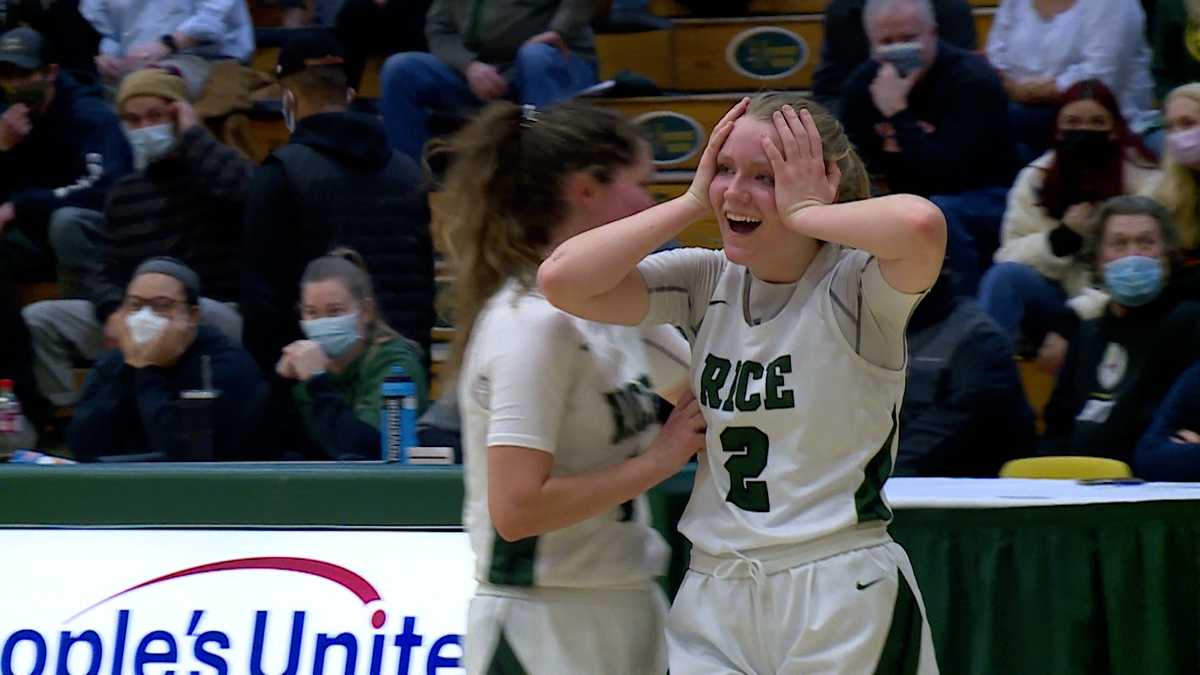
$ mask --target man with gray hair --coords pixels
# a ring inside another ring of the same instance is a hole
[[[870,45],[863,26],[863,16],[866,0],[831,0],[826,7],[820,62],[813,75],[813,96],[831,111],[839,114],[842,104],[842,87],[851,73],[870,58]],[[973,50],[978,45],[971,5],[966,0],[932,0],[940,40],[967,50]]]
[[[847,133],[873,173],[882,177],[891,192],[913,193],[932,198],[946,215],[948,226],[948,256],[965,292],[973,295],[982,269],[988,265],[999,242],[999,230],[1008,190],[1018,167],[1008,123],[1008,102],[1000,78],[981,55],[939,41],[930,0],[869,0],[864,9],[864,26],[872,48],[872,59],[857,68],[845,86],[842,119]]]

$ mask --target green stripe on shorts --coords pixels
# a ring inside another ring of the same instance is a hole
[[[485,675],[528,675],[509,644],[503,631],[501,631],[496,649],[487,670]]]
[[[898,570],[899,578],[899,586],[889,630],[881,656],[875,671],[875,675],[915,675],[918,671],[920,655],[923,620],[920,607],[903,573]]]

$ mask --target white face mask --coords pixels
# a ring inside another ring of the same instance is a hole
[[[146,344],[160,335],[168,325],[170,320],[155,313],[148,307],[144,307],[138,311],[126,317],[126,323],[133,339],[138,345]]]
[[[151,163],[165,156],[174,146],[176,141],[175,130],[173,124],[162,124],[153,126],[127,130],[127,136],[134,155],[134,168],[139,171],[144,169]]]

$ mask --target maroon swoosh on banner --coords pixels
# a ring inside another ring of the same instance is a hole
[[[320,577],[339,584],[357,596],[365,604],[382,599],[378,592],[365,578],[346,568],[327,562],[313,559],[290,557],[254,557],[215,562],[184,569],[157,577],[130,587],[105,598],[86,608],[65,621],[69,622],[95,608],[127,593],[166,581],[191,576],[208,573],[241,570],[270,570],[294,572]]]

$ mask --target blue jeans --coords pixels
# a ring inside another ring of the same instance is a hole
[[[407,52],[392,56],[385,62],[381,75],[381,108],[385,127],[392,147],[420,161],[423,149],[430,136],[428,121],[430,109],[460,114],[482,107],[486,103],[472,94],[464,76],[431,54],[416,52]],[[541,107],[561,102],[597,81],[596,61],[573,54],[565,57],[557,48],[544,44],[525,44],[518,52],[511,71],[506,73],[510,87],[505,99]]]
[[[982,272],[990,266],[992,258],[999,245],[1002,218],[1006,207],[1008,187],[978,189],[953,195],[937,195],[930,198],[942,211],[947,221],[947,243],[946,247],[947,263],[954,275],[958,294],[975,297]]]
[[[1051,326],[1052,319],[1061,312],[1067,298],[1064,289],[1056,282],[1044,276],[1032,267],[1017,262],[1001,262],[991,267],[983,277],[979,291],[979,306],[1018,342],[1023,335],[1031,344],[1040,345]]]

